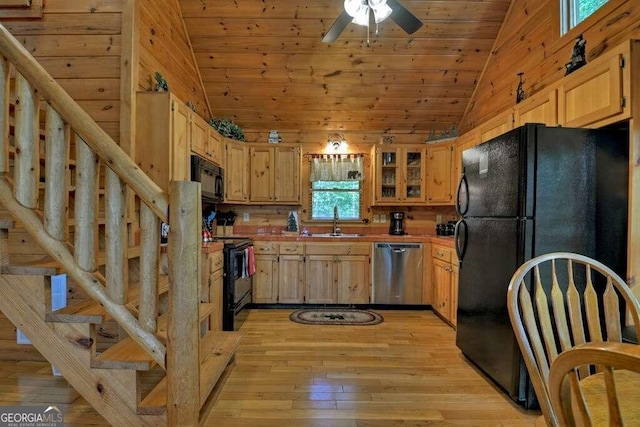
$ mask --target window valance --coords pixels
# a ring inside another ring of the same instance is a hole
[[[315,155],[311,156],[310,177],[310,182],[321,181],[349,181],[347,180],[362,181],[364,178],[364,156],[361,154],[328,154],[324,155]]]

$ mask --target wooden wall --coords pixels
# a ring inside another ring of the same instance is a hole
[[[177,0],[139,0],[139,65],[138,86],[139,90],[152,90],[154,81],[153,77],[156,71],[160,72],[166,79],[170,90],[185,102],[191,102],[196,108],[197,113],[208,120],[211,116],[193,54]]]
[[[121,16],[125,0],[115,1],[80,0],[46,0],[43,19],[23,20],[4,20],[0,21],[13,35],[17,37],[45,68],[70,94],[115,140],[119,141],[120,103]]]
[[[611,0],[597,12],[586,20],[573,31],[559,39],[558,30],[558,0],[514,0],[502,27],[478,85],[459,127],[461,135],[495,116],[497,114],[515,105],[518,72],[524,72],[524,89],[527,94],[531,95],[563,77],[565,73],[565,63],[569,62],[576,35],[582,33],[587,42],[587,61],[592,60],[610,48],[630,38],[640,38],[640,2],[636,0]]]

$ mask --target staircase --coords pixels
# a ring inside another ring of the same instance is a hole
[[[229,372],[239,340],[238,333],[210,330],[208,320],[213,306],[200,303],[200,186],[190,182],[171,182],[168,196],[138,168],[132,159],[91,119],[1,24],[0,29],[0,198],[0,203],[11,218],[0,219],[0,310],[17,327],[22,330],[36,348],[99,413],[113,425],[199,425]],[[51,275],[62,271],[91,298],[55,311],[51,310]],[[7,238],[16,229],[27,232],[50,257],[35,263],[16,263]],[[115,321],[126,336],[116,343],[105,343],[99,332],[100,324]],[[169,223],[168,270],[160,267],[161,254],[159,240],[161,222]]]

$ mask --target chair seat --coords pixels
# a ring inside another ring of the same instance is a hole
[[[626,370],[616,370],[614,373],[616,390],[619,400],[621,412],[626,424],[630,426],[636,425],[640,425],[640,388],[640,373]],[[598,373],[587,377],[580,381],[580,386],[584,394],[586,403],[590,413],[592,422],[594,426],[609,426],[609,407],[607,403],[608,397],[603,373]]]

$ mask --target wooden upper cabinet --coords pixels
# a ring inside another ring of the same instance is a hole
[[[453,188],[451,166],[452,168],[453,144],[438,144],[427,147],[427,181],[426,185],[427,199],[427,204],[436,205],[448,205],[453,203]]]
[[[559,123],[566,127],[595,127],[614,121],[620,120],[630,116],[630,109],[628,100],[623,91],[626,60],[629,56],[628,42],[602,55],[591,63],[568,76],[563,79],[558,89]]]
[[[426,174],[426,151],[425,147],[409,146],[402,147],[375,147],[374,196],[374,203],[380,205],[407,205],[424,204],[426,191],[424,178]]]
[[[275,158],[273,147],[265,146],[253,146],[249,148],[250,166],[250,202],[272,202],[274,189],[274,171],[276,167]]]
[[[300,204],[301,186],[300,177],[301,159],[299,146],[278,145],[274,146],[255,145],[250,147],[249,151],[250,161],[250,201],[261,203],[290,204]]]
[[[299,146],[287,146],[279,145],[274,147],[276,164],[275,177],[274,202],[279,203],[286,203],[301,204],[301,154]]]
[[[170,180],[190,180],[190,172],[189,156],[190,146],[190,130],[189,117],[191,110],[175,96],[168,92],[139,92],[137,96],[136,109],[137,142],[136,147],[135,160],[138,165],[163,191],[168,191]]]
[[[540,92],[523,101],[514,108],[514,127],[518,127],[528,123],[542,123],[549,126],[556,126],[558,122],[557,93],[555,88],[544,92]]]
[[[235,141],[225,138],[226,163],[225,176],[225,201],[232,202],[246,203],[249,199],[249,175],[247,166],[248,162],[248,148],[244,143]]]
[[[500,114],[499,115],[478,127],[480,135],[480,141],[485,142],[497,136],[504,134],[513,128],[513,114],[511,110],[510,110]]]
[[[191,112],[189,115],[190,127],[190,131],[191,151],[207,159],[210,159],[209,136],[209,126],[207,122],[195,113]]]
[[[219,166],[224,167],[224,144],[222,140],[222,137],[216,130],[209,126],[208,132],[209,136],[209,146],[210,160]]]

